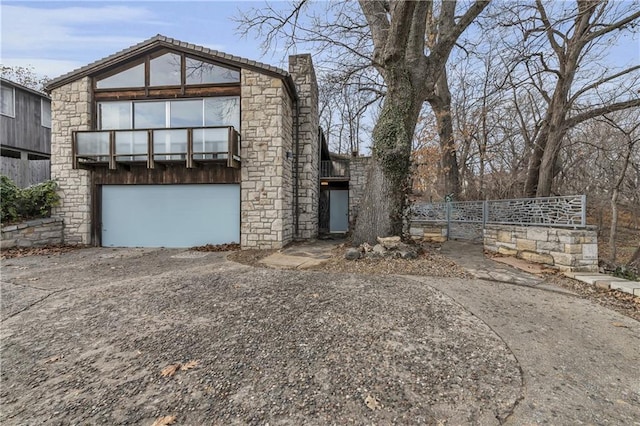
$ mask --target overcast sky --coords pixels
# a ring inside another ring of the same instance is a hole
[[[4,1],[0,4],[1,42],[0,58],[3,65],[33,66],[38,74],[53,78],[147,39],[159,33],[183,41],[206,46],[217,50],[283,67],[284,52],[273,52],[265,56],[260,52],[260,40],[241,38],[236,29],[237,24],[230,18],[238,15],[238,9],[246,10],[264,5],[264,1],[218,1],[214,0],[190,2],[176,1],[118,1],[114,2],[94,1],[70,2],[40,1]],[[623,43],[610,49],[608,59],[618,65],[640,64],[640,41],[636,33],[636,38],[627,37]],[[283,8],[289,3],[281,2]]]
[[[179,40],[204,46],[232,54],[279,65],[280,57],[261,56],[260,43],[255,40],[244,40],[236,31],[236,24],[230,18],[236,14],[239,7],[259,6],[262,2],[237,1],[202,1],[196,2],[158,1],[125,1],[113,2],[93,1],[71,2],[37,1],[2,1],[0,6],[1,38],[1,62],[5,65],[33,66],[38,74],[55,77],[149,38],[159,33]]]

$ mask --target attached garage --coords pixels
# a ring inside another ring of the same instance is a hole
[[[103,185],[101,192],[101,240],[103,246],[112,247],[189,247],[210,244],[237,243],[240,241],[240,184],[181,184],[179,185]]]

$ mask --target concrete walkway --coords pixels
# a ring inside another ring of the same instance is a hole
[[[267,266],[279,269],[305,269],[322,264],[332,257],[332,250],[344,240],[315,240],[317,241],[295,243],[283,249],[260,260],[259,262]]]
[[[640,296],[640,282],[627,280],[622,278],[617,278],[610,275],[595,273],[580,273],[568,272],[563,275],[571,278],[602,288],[619,290],[636,296]]]
[[[453,299],[488,325],[501,337],[517,358],[522,370],[525,387],[524,397],[506,422],[511,425],[566,424],[640,425],[640,323],[632,319],[578,297],[568,290],[544,284],[544,279],[535,274],[545,271],[541,267],[509,258],[489,259],[483,255],[481,246],[463,242],[449,241],[442,246],[441,253],[455,261],[477,279],[471,280],[437,279],[429,277],[404,276],[435,288]],[[333,243],[325,242],[316,249],[291,247],[278,255],[299,261],[330,253]],[[275,266],[274,259],[283,258],[279,256],[268,261]]]
[[[575,297],[568,291],[545,285],[539,277],[501,264],[484,257],[480,246],[461,242],[452,241],[444,244],[441,251],[479,279],[464,283],[454,280],[441,280],[413,277],[408,278],[422,281],[451,297],[490,326],[509,346],[521,365],[525,383],[525,396],[506,423],[515,425],[544,424],[612,424],[640,425],[640,322],[585,300]]]

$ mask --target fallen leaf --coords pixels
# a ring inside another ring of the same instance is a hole
[[[625,323],[615,322],[611,324],[616,327],[630,328],[628,327],[630,326],[623,324]]]
[[[175,363],[177,364],[173,364],[169,365],[162,369],[161,374],[162,377],[170,377],[174,375],[179,368],[180,370],[181,364],[179,363]]]
[[[199,361],[197,360],[192,360],[182,365],[180,369],[182,371],[190,370],[190,369],[194,368],[199,365]]]
[[[56,355],[58,356],[54,356],[46,360],[45,363],[46,364],[55,362],[65,357],[63,356],[65,355]]]
[[[374,397],[370,395],[368,395],[364,400],[364,401],[368,408],[372,409],[370,410],[375,410],[383,408],[382,407],[382,406],[378,400]]]
[[[154,423],[150,426],[163,426],[170,425],[174,423],[176,419],[176,416],[162,416],[164,417],[160,417],[154,421]]]

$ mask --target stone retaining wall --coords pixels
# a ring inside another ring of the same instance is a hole
[[[413,221],[409,225],[409,234],[412,239],[428,242],[443,242],[447,240],[447,223],[436,223],[428,222],[430,223]]]
[[[545,227],[534,227],[499,225],[486,225],[484,232],[484,248],[488,251],[516,257],[526,260],[551,266],[562,271],[583,272],[593,272],[598,270],[598,257],[597,234],[595,228],[591,227],[584,229],[565,229]]]
[[[63,243],[63,219],[58,217],[31,220],[13,225],[3,226],[1,230],[1,247],[4,248],[58,245]]]

